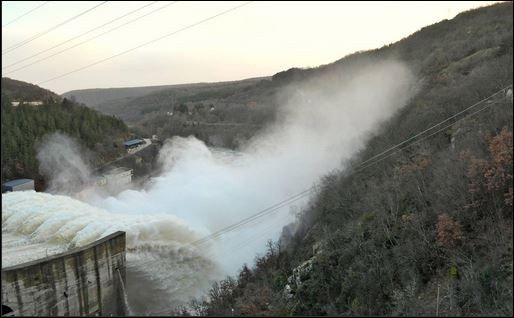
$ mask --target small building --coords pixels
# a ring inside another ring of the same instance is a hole
[[[126,149],[131,149],[136,148],[145,144],[145,141],[142,139],[134,139],[124,142],[124,145]]]
[[[15,107],[19,106],[20,102],[18,101],[12,101],[11,104],[14,108]]]
[[[16,179],[4,183],[2,186],[2,193],[5,192],[19,191],[30,190],[35,190],[34,180],[30,179]]]
[[[129,184],[131,183],[132,179],[133,170],[128,168],[121,167],[117,167],[104,173],[103,176],[105,178],[105,182],[107,186],[119,186]]]

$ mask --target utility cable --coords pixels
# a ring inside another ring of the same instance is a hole
[[[47,49],[40,51],[39,52],[27,57],[5,66],[1,68],[6,69],[32,58],[41,55],[41,54],[58,47],[64,44],[74,40],[87,34],[97,30],[103,27],[116,21],[132,14],[154,4],[159,1],[154,1],[152,2],[132,11],[109,21],[99,26],[89,30],[69,39],[59,43]],[[46,57],[46,58],[38,60],[37,62],[44,60],[50,57]],[[23,67],[24,68],[36,63],[32,63]],[[22,69],[20,68],[14,71]],[[59,53],[64,52],[63,50]],[[82,42],[82,44],[86,42]],[[53,56],[55,55],[50,55]]]
[[[236,6],[232,8],[221,12],[215,15],[209,17],[187,26],[147,42],[141,44],[135,47],[126,50],[114,55],[95,62],[54,77],[38,83],[36,84],[39,85],[58,79],[71,74],[88,68],[99,64],[109,60],[120,56],[142,47],[158,41],[188,29],[204,23],[215,18],[228,13],[235,10],[247,5],[253,1],[249,1],[241,5]]]
[[[120,25],[94,36],[87,39],[64,49],[47,56],[18,68],[3,74],[6,75],[13,73],[50,58],[77,47],[90,41],[97,38],[109,33],[138,20],[152,14],[178,2],[177,0],[173,2],[165,5],[149,12],[143,15],[128,21]]]
[[[275,211],[280,208],[285,206],[306,196],[315,188],[311,187],[280,202],[238,222],[219,230],[214,233],[203,238],[190,243],[192,245],[199,245],[218,237],[260,217],[264,216]],[[404,149],[420,142],[444,130],[458,122],[477,114],[486,109],[492,105],[497,104],[497,102],[489,104],[475,112],[471,113],[425,137],[414,142],[405,147],[401,148],[394,152],[378,160],[372,162],[366,165],[371,160],[367,160],[359,165],[350,175],[359,172],[372,166]],[[493,97],[512,86],[511,84],[482,100],[465,109],[468,110]],[[415,135],[416,138],[427,132],[434,127],[436,127],[463,112],[462,111],[456,114],[455,114],[424,131]],[[388,149],[393,149],[398,147],[410,140],[416,139],[412,137]],[[372,157],[377,159],[377,156]]]
[[[454,122],[441,128],[434,132],[410,144],[405,147],[397,149],[396,151],[384,157],[365,166],[364,166],[365,162],[369,162],[371,160],[367,160],[360,165],[364,168],[358,170],[354,170],[351,174],[356,173],[376,164],[381,161],[404,149],[420,142],[434,135],[459,122],[463,120],[471,117],[498,103],[499,102],[494,102],[487,105],[472,113],[470,113]],[[306,192],[312,191],[312,187],[299,193],[298,194],[278,203],[267,209],[261,211],[253,216],[261,215],[262,211],[269,210],[271,211],[273,207],[281,208],[283,203],[288,201],[292,198],[304,196]],[[512,84],[502,89],[479,102],[479,104],[491,98],[501,92],[512,86]],[[170,313],[176,309],[169,308],[158,312],[153,312],[149,314],[152,315],[161,314],[166,312]],[[437,126],[462,113],[462,111],[444,120],[437,124]],[[196,245],[197,242],[201,242],[209,239],[211,235],[201,239],[189,244]],[[234,225],[238,224],[242,224],[244,220],[243,220],[233,225],[228,227],[234,229]],[[394,146],[395,149],[407,141],[404,141]],[[431,129],[428,129],[424,131],[425,133]],[[472,108],[470,107],[465,109],[468,110]],[[412,140],[412,137],[406,140]],[[418,137],[421,133],[416,134]],[[478,105],[476,103],[474,106]],[[253,218],[250,217],[246,219]],[[377,156],[372,157],[376,158]],[[221,232],[221,230],[217,232]],[[147,263],[150,264],[151,262]]]
[[[4,55],[28,43],[33,41],[38,38],[64,25],[97,8],[103,5],[109,1],[103,1],[103,2],[88,9],[52,27],[31,37],[24,40],[16,44],[9,47],[2,51],[2,55]]]
[[[433,136],[438,133],[443,131],[457,123],[463,120],[473,116],[483,111],[493,105],[497,104],[499,102],[494,102],[492,103],[487,105],[474,112],[467,115],[461,118],[450,124],[443,127],[429,135],[425,136],[422,138],[402,148],[397,149],[397,150],[390,154],[380,159],[373,162],[372,163],[357,170],[355,171],[357,172],[361,171],[372,165],[384,160],[397,153],[404,150],[409,147],[419,143]]]
[[[481,100],[474,104],[457,113],[438,123],[413,136],[402,142],[372,157],[361,163],[361,165],[365,164],[370,161],[402,145],[435,128],[444,123],[473,108],[477,106],[486,100],[491,98],[503,91],[503,90],[507,88],[507,87],[503,89],[486,98]]]
[[[34,8],[23,14],[19,16],[7,23],[3,25],[2,24],[2,29],[3,28],[9,25],[23,17],[40,8],[50,2],[51,1],[47,1],[42,4]],[[3,4],[5,3],[3,2],[2,2]]]
[[[211,239],[216,238],[227,232],[231,231],[254,220],[258,218],[269,214],[283,207],[288,205],[293,202],[297,201],[308,195],[312,191],[316,188],[314,186],[305,190],[282,201],[271,206],[256,213],[251,216],[239,221],[203,238],[190,243],[192,245],[199,245],[205,243]]]

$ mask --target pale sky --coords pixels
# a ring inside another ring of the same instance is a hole
[[[160,85],[235,80],[253,77],[269,76],[292,67],[313,67],[332,62],[356,51],[378,48],[397,41],[428,25],[453,17],[463,11],[491,4],[498,1],[383,2],[268,2],[255,1],[238,9],[128,53],[58,79],[39,85],[60,94],[74,89]],[[2,76],[36,84],[114,55],[222,12],[246,2],[178,2],[134,22],[77,47],[18,71],[16,69],[48,56],[173,2],[160,1],[74,40],[13,66],[7,66],[153,2],[145,1],[110,1],[66,24],[16,49],[8,49],[104,1],[51,1],[11,23],[16,18],[44,3],[44,1],[2,1]]]

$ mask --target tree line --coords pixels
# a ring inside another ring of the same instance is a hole
[[[15,99],[2,93],[1,106],[1,133],[2,141],[1,146],[2,182],[15,178],[33,178],[41,183],[43,179],[38,170],[38,162],[36,158],[36,148],[46,134],[58,131],[75,138],[83,145],[94,152],[96,156],[93,160],[93,164],[115,158],[123,152],[123,141],[128,133],[128,129],[124,122],[112,116],[103,115],[82,105],[73,102],[65,98],[60,100],[54,98],[44,101],[43,105],[33,106],[22,103],[18,106],[14,106],[10,103]]]

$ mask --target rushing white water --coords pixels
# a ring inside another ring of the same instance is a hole
[[[5,267],[40,258],[65,251],[70,248],[84,246],[116,231],[125,231],[127,235],[127,290],[139,282],[131,280],[131,274],[137,271],[139,281],[158,286],[170,299],[165,303],[179,303],[200,295],[199,291],[205,290],[213,280],[220,277],[218,267],[210,260],[200,255],[198,251],[191,247],[187,243],[200,238],[202,234],[191,230],[184,222],[175,216],[164,214],[155,214],[150,218],[140,215],[126,215],[110,212],[104,210],[65,196],[29,191],[2,194],[2,266]],[[150,301],[150,305],[156,306]]]
[[[2,231],[2,267],[7,267],[53,255],[67,251],[67,247],[66,246],[48,242],[33,242],[28,236],[18,235],[4,231]]]
[[[318,78],[302,86],[295,87],[279,110],[279,120],[253,139],[238,153],[211,149],[194,137],[185,138],[175,137],[166,142],[158,155],[163,172],[142,190],[126,190],[112,197],[95,189],[83,193],[82,202],[65,196],[31,192],[18,192],[3,195],[2,208],[2,234],[24,236],[20,244],[49,244],[42,247],[52,251],[85,244],[118,230],[127,232],[127,292],[131,306],[136,313],[158,312],[189,300],[205,292],[212,281],[233,273],[245,263],[252,263],[256,254],[264,252],[267,239],[277,239],[283,226],[294,220],[294,216],[285,208],[196,248],[188,244],[251,215],[309,187],[328,171],[341,168],[342,161],[350,158],[364,146],[366,138],[377,129],[378,125],[403,106],[413,93],[413,76],[403,64],[396,62],[377,62],[347,71],[342,77]],[[54,167],[47,162],[61,162],[48,154],[59,151],[59,143],[54,143],[52,147],[42,147],[38,157],[44,162],[45,171],[57,171],[60,167]],[[30,253],[21,252],[4,255],[8,263],[15,263]],[[58,173],[61,186],[73,180],[64,169]],[[74,162],[63,167],[85,167],[82,163]],[[301,207],[306,199],[295,203]],[[69,156],[58,156],[63,160]]]

